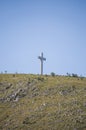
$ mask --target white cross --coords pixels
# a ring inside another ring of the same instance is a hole
[[[41,56],[38,56],[38,60],[39,58],[41,62],[41,75],[43,75],[43,61],[46,61],[46,58],[43,57],[43,53],[42,51]]]

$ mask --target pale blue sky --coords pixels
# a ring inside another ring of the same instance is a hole
[[[76,73],[79,75],[83,74],[82,75],[86,76],[86,23],[86,0],[0,0],[0,71],[5,71],[6,69],[9,73],[13,73],[17,72],[22,73],[31,73],[36,74],[40,73],[40,61],[36,58],[41,54],[39,53],[44,52],[44,57],[46,57],[46,62],[44,62],[44,73],[47,74],[51,74],[49,73],[54,72],[57,74],[64,74],[64,76],[67,72],[72,73]]]

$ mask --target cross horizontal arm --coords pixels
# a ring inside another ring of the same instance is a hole
[[[41,56],[38,56],[38,59],[41,59]]]
[[[44,58],[42,59],[46,61],[46,58]]]
[[[45,60],[46,62],[46,58],[44,58],[40,56],[37,57],[41,60]]]

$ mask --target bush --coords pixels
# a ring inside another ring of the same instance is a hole
[[[55,74],[54,72],[53,72],[51,72],[51,76],[53,76],[54,78]]]
[[[67,76],[70,77],[71,77],[71,74],[67,72]]]
[[[72,72],[72,77],[78,77],[78,75],[73,73]]]

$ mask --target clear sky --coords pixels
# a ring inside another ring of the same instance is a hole
[[[16,73],[14,72],[22,73],[26,73],[39,74],[40,72],[40,62],[37,58],[40,54],[42,52],[44,53],[44,57],[47,59],[44,63],[44,72],[45,74],[49,74],[52,72],[56,72],[54,73],[59,74],[74,73],[86,76],[86,0],[0,0],[0,71],[4,72],[6,70],[10,73]]]

